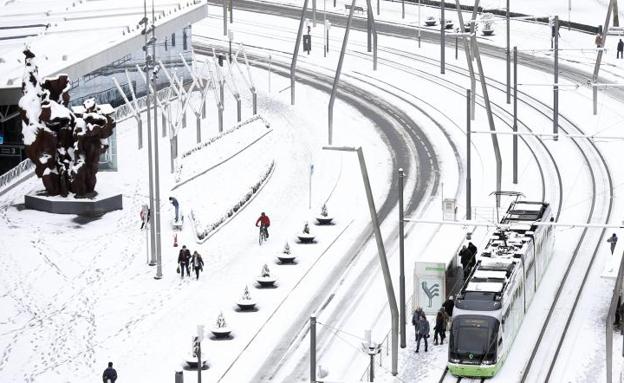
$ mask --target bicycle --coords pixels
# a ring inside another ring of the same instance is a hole
[[[261,225],[259,229],[259,245],[263,245],[261,244],[265,241],[267,241],[268,237],[267,229],[266,227]]]

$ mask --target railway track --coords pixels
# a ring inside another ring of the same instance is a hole
[[[596,163],[604,172],[602,179],[610,186],[607,194],[610,201],[613,194],[611,178],[607,164],[594,143],[586,139],[573,139],[572,141],[582,155],[591,175],[592,183],[592,199],[587,218],[587,223],[596,217],[594,213],[597,192],[596,187],[596,176],[594,170]],[[548,119],[552,116],[551,108],[531,95],[521,91],[522,98],[518,101],[528,106]],[[574,307],[579,299],[584,285],[604,235],[604,229],[596,240],[595,245],[590,262],[580,286],[577,286],[578,292],[574,301]],[[557,293],[558,297],[569,275],[569,270],[575,263],[578,255],[581,251],[581,245],[587,237],[588,230],[586,228],[582,233],[571,259],[570,267],[565,273]],[[557,213],[557,219],[560,214],[563,201],[561,176],[552,154],[542,139],[537,138],[540,144],[547,152],[556,170],[560,192]],[[584,133],[579,127],[563,116],[560,119],[561,131],[571,133]],[[569,328],[570,322],[574,314],[573,309],[567,317],[564,331],[559,339],[557,351],[549,369],[549,377],[556,360],[556,355],[559,351],[565,335]],[[540,334],[539,339],[526,370],[529,371],[533,360],[551,316],[556,302],[553,302],[553,306],[549,311],[549,316]],[[505,92],[503,83],[490,78],[488,80],[490,87]],[[447,70],[454,71],[459,75],[467,76],[467,70],[447,64]],[[493,103],[493,107],[498,109],[499,119],[504,120],[503,115],[507,114],[507,119],[511,115],[501,106]],[[404,65],[395,60],[380,59],[380,63],[396,67]],[[602,218],[602,222],[608,222],[611,214],[612,205],[609,201],[606,213]],[[393,49],[391,53],[406,56],[420,56],[412,53]],[[438,78],[438,85],[459,88],[453,91],[463,91],[463,88],[458,87],[454,84],[441,84]],[[422,56],[419,61],[433,65],[433,59]],[[526,146],[531,149],[533,157],[537,160],[536,154],[526,140],[522,138]],[[518,125],[530,132],[529,126],[520,120]],[[545,197],[545,182],[543,181],[542,197]],[[346,52],[350,54],[365,55],[359,52]],[[430,75],[426,72],[421,71],[420,76]],[[418,70],[411,69],[412,74],[416,75]],[[545,174],[541,173],[542,181]],[[405,68],[400,69],[404,71],[409,71]],[[436,60],[434,65],[440,64]],[[509,122],[504,124],[510,126]],[[594,158],[589,157],[586,152]],[[381,47],[380,51],[385,50]]]
[[[448,368],[446,368],[442,374],[438,382],[439,383],[461,383],[459,382],[466,383],[483,383],[487,380],[484,378],[475,378],[457,377],[450,374]]]

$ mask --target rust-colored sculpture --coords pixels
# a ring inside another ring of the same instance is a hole
[[[27,156],[35,165],[35,172],[42,181],[48,194],[67,196],[69,192],[82,196],[93,192],[96,184],[99,156],[108,149],[108,139],[112,134],[116,124],[92,98],[84,102],[84,113],[74,113],[68,107],[70,82],[67,75],[61,75],[41,81],[34,60],[35,56],[28,48],[24,52],[25,58],[25,68],[22,84],[23,95],[19,102],[22,121],[22,132]]]

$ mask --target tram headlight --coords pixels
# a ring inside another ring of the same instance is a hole
[[[449,358],[449,361],[453,363],[459,363],[460,361],[460,359],[454,358]]]
[[[483,360],[482,365],[491,365],[494,363],[491,361],[484,361]]]

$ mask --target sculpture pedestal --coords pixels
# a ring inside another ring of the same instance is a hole
[[[121,194],[108,191],[98,192],[94,192],[93,195],[80,198],[75,198],[71,193],[68,197],[54,196],[48,196],[45,191],[41,191],[25,195],[25,207],[28,209],[43,211],[56,214],[68,214],[97,216],[115,210],[119,210],[123,209]]]

